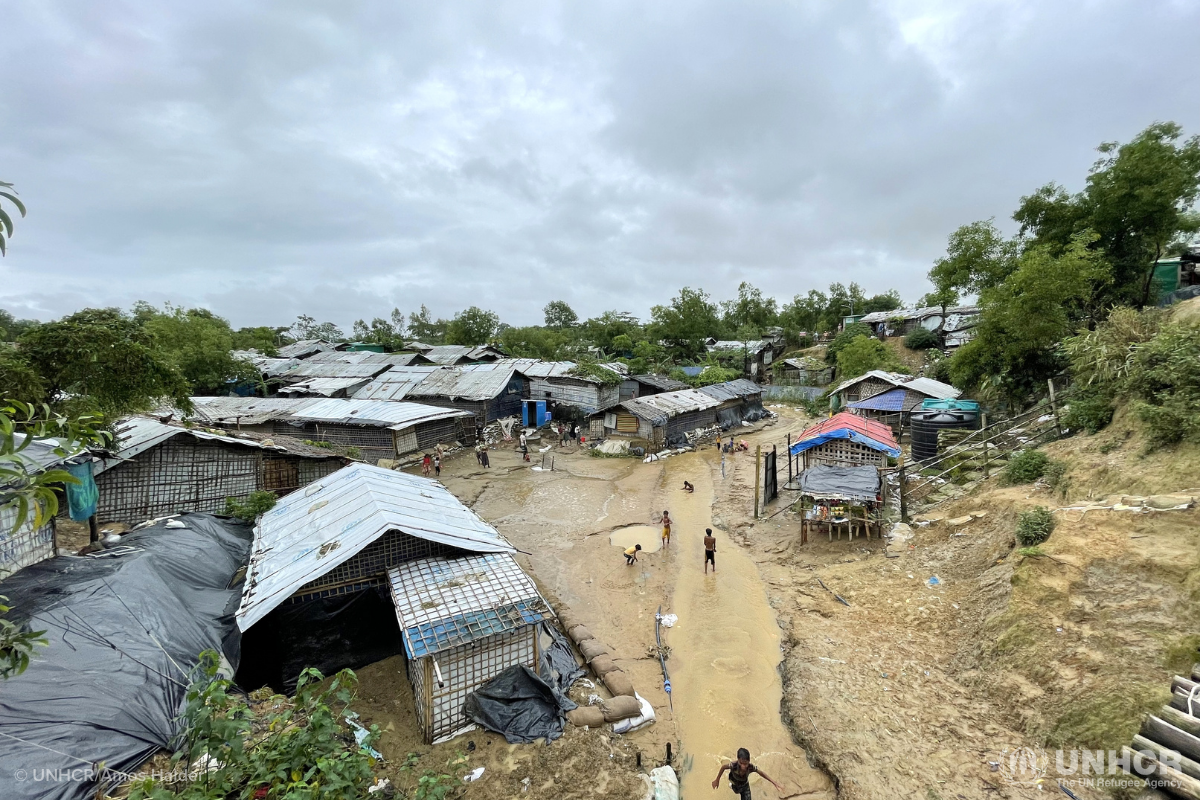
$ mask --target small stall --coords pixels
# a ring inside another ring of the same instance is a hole
[[[882,513],[883,505],[882,484],[879,469],[871,465],[849,466],[818,465],[811,467],[800,474],[799,483],[803,513],[801,542],[806,542],[810,530],[820,530],[823,525],[832,541],[835,531],[840,539],[843,529],[851,540],[856,533],[864,532],[869,540],[873,529],[882,534]]]

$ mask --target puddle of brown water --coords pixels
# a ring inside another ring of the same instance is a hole
[[[711,525],[712,475],[701,454],[690,454],[672,460],[666,486],[688,478],[697,489],[687,502],[675,503],[671,513],[676,520],[672,537],[677,575],[671,611],[679,616],[678,623],[665,634],[671,653],[668,664],[673,686],[674,715],[684,751],[681,797],[687,800],[713,796],[711,782],[722,764],[734,759],[739,746],[750,750],[753,763],[785,787],[784,795],[808,791],[835,796],[827,776],[809,766],[802,750],[794,744],[780,717],[782,686],[777,669],[781,660],[780,631],[757,569],[750,557],[718,529],[716,557],[717,572],[703,573],[703,530]],[[756,795],[777,796],[774,788],[755,777],[750,781]],[[723,778],[718,797],[730,796],[727,778]]]
[[[637,544],[641,544],[643,553],[654,553],[659,551],[662,545],[661,534],[661,528],[654,526],[630,526],[613,531],[609,536],[610,544],[626,549]]]

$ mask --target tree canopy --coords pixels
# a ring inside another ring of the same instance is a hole
[[[563,300],[555,300],[547,304],[543,309],[545,326],[559,329],[571,327],[578,322],[578,317],[574,310]]]
[[[498,315],[493,312],[484,310],[472,305],[467,309],[456,314],[446,327],[445,343],[456,345],[482,345],[491,341],[499,331],[500,323]]]

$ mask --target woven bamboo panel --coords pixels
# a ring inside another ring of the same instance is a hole
[[[831,441],[805,451],[802,455],[804,468],[820,465],[845,466],[874,465],[886,467],[887,459],[886,454],[859,443],[848,440],[841,439]]]
[[[391,567],[412,559],[432,556],[461,554],[456,548],[412,536],[399,531],[389,531],[350,559],[299,589],[295,595],[312,595],[324,588],[370,580],[386,580],[386,572]]]
[[[27,518],[18,530],[13,531],[17,513],[14,507],[6,507],[0,510],[0,578],[4,578],[20,569],[55,555],[55,533],[52,520],[37,528],[33,526],[31,518]]]

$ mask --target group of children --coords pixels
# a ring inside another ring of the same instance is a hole
[[[703,542],[705,551],[704,560],[704,570],[706,575],[710,564],[715,575],[715,557],[716,541],[711,528],[706,528]],[[662,543],[663,547],[669,546],[671,538],[671,533],[673,522],[669,514],[669,510],[664,510],[661,518],[662,532]],[[642,549],[641,544],[636,544],[623,551],[629,566],[638,562],[637,555]],[[684,491],[693,492],[694,488],[689,482],[684,481]]]

